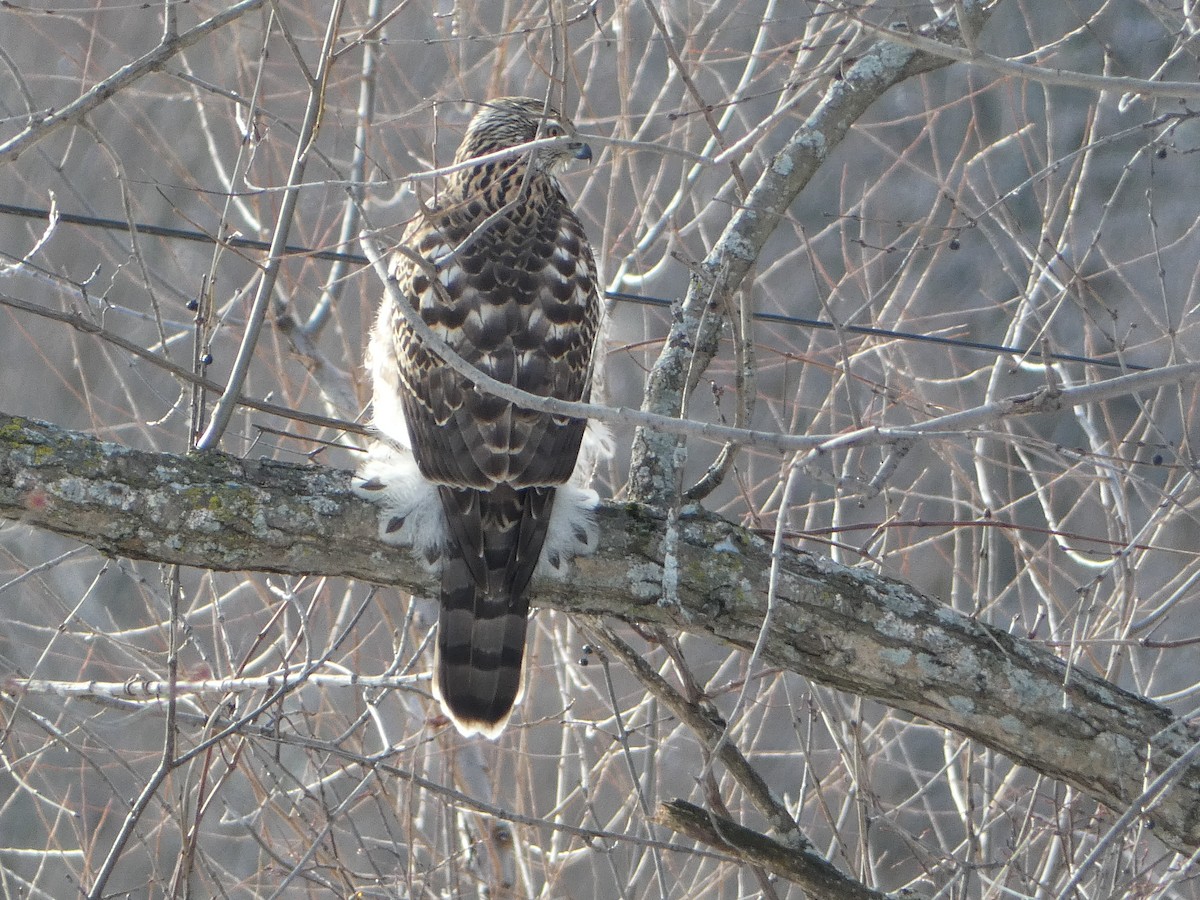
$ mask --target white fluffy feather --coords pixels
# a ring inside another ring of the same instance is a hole
[[[356,494],[380,507],[379,536],[385,543],[410,548],[427,567],[435,571],[449,533],[436,485],[423,478],[411,451],[411,440],[400,400],[400,387],[394,346],[387,328],[377,324],[371,335],[365,360],[373,381],[373,423],[381,439],[373,442],[366,459],[357,472],[352,487]],[[600,462],[611,457],[614,451],[612,433],[606,425],[588,420],[575,468],[568,483],[558,489],[546,540],[536,571],[540,576],[565,577],[571,558],[593,554],[599,541],[595,514],[600,497],[588,487]]]
[[[400,406],[398,402],[388,413],[387,430],[379,429],[385,439],[373,442],[366,459],[356,473],[351,487],[357,495],[379,507],[379,536],[382,541],[396,546],[409,548],[431,571],[435,572],[449,533],[436,485],[423,477],[407,444],[408,436]],[[567,574],[572,558],[594,554],[598,544],[599,531],[595,515],[600,496],[588,487],[598,462],[612,455],[612,438],[607,426],[589,421],[575,469],[569,483],[557,489],[547,536],[536,571],[537,575],[561,578]]]
[[[410,449],[376,441],[372,446],[365,461],[356,474],[351,486],[355,493],[379,507],[379,536],[385,543],[410,548],[427,567],[434,571],[448,537],[448,529],[436,486],[421,475]]]

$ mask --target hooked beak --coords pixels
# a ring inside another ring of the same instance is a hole
[[[575,150],[574,155],[575,159],[586,161],[590,162],[593,158],[592,150],[587,143],[580,143],[571,147]]]

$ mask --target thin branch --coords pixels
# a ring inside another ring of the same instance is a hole
[[[700,375],[715,356],[731,298],[753,266],[794,200],[863,113],[890,88],[911,77],[947,66],[951,61],[881,40],[831,84],[821,102],[764,169],[743,204],[732,217],[706,258],[695,268],[676,322],[650,374],[643,410],[677,418]],[[680,481],[677,471],[683,463],[679,438],[665,431],[640,428],[635,437],[630,468],[630,488],[633,498],[658,506],[667,504]],[[942,20],[928,30],[942,41],[959,40],[957,24]]]
[[[225,390],[223,386],[161,356],[77,314],[62,312],[0,293],[0,305],[16,309],[68,325],[81,333],[93,335],[159,368],[185,383],[198,386],[217,395],[222,395]],[[239,395],[236,401],[239,405],[286,419],[355,434],[366,435],[370,433],[367,427],[354,422],[309,413]]]
[[[92,886],[86,893],[87,900],[97,900],[104,895],[105,886],[139,820],[159,791],[172,769],[170,762],[164,755],[127,813],[109,851],[96,874]]]
[[[873,23],[861,17],[853,7],[846,6],[841,11],[868,31],[885,40],[928,54],[941,57],[948,62],[960,62],[1005,76],[1013,76],[1044,85],[1079,88],[1106,93],[1114,92],[1145,97],[1156,97],[1168,100],[1200,100],[1200,85],[1193,81],[1156,81],[1124,76],[1102,75],[1066,69],[1033,65],[995,56],[968,46],[961,46],[919,34]]]
[[[350,184],[347,189],[347,197],[342,209],[337,246],[348,246],[359,229],[359,211],[364,200],[367,165],[367,149],[371,131],[375,123],[375,105],[378,47],[375,42],[368,41],[363,44],[358,101],[356,112],[353,152],[348,171]],[[349,260],[338,260],[330,267],[322,291],[302,329],[307,338],[314,338],[321,332],[331,312],[338,304],[343,293]],[[387,16],[383,16],[381,0],[368,0],[365,23],[369,32],[379,23],[396,14],[401,7],[394,8]]]
[[[65,697],[104,698],[124,700],[154,701],[167,700],[171,691],[171,682],[148,677],[130,679],[124,682],[72,681],[11,677],[4,680],[5,689],[24,693]],[[179,699],[192,694],[214,696],[261,691],[276,691],[286,687],[289,681],[300,681],[295,671],[279,670],[272,673],[254,676],[234,676],[212,679],[178,680],[174,688]],[[303,676],[303,683],[310,686],[391,689],[410,687],[429,682],[430,675],[386,675],[322,674],[314,673]]]
[[[640,430],[673,436],[695,436],[752,447],[783,451],[809,449],[811,458],[844,447],[911,442],[917,436],[977,428],[1011,416],[1050,412],[1166,385],[1200,380],[1200,361],[1144,371],[1054,393],[1044,390],[1005,399],[905,427],[866,427],[841,435],[788,435],[714,424],[621,407],[608,407],[535,395],[491,377],[464,359],[427,325],[400,293],[379,247],[369,235],[360,234],[360,242],[391,300],[426,347],[453,370],[482,391],[529,410],[579,418],[589,418],[624,429],[634,425]],[[418,264],[428,264],[405,248],[397,248]]]
[[[169,32],[155,49],[123,67],[59,110],[41,113],[23,130],[0,146],[0,162],[12,162],[19,154],[61,127],[76,121],[143,77],[162,68],[169,59],[216,31],[263,5],[266,0],[242,0],[177,37],[172,37]]]
[[[624,407],[610,407],[535,395],[492,378],[460,357],[414,313],[409,322],[423,342],[453,369],[482,390],[529,410],[596,420],[627,431],[631,426],[670,435],[689,436],[741,446],[785,452],[803,450],[811,451],[799,464],[806,465],[832,450],[883,445],[909,447],[916,438],[966,433],[1011,417],[1049,413],[1168,386],[1200,382],[1200,361],[1146,370],[1054,392],[1042,390],[1006,398],[908,426],[891,427],[869,426],[843,434],[792,435],[682,419]],[[0,293],[0,304],[69,325],[77,330],[94,335],[149,362],[185,382],[222,395],[224,386],[202,377],[78,315],[61,312]],[[370,435],[370,428],[353,422],[304,412],[241,395],[236,402],[240,405],[288,419],[356,434]],[[383,279],[385,290],[397,290],[376,245],[364,237],[364,246],[371,246],[377,274]],[[401,312],[412,312],[409,303],[397,303]]]
[[[609,654],[622,662],[647,690],[651,693],[694,733],[698,739],[716,754],[753,804],[789,846],[799,849],[811,847],[784,804],[774,795],[758,771],[752,767],[738,748],[731,742],[720,743],[724,733],[724,725],[713,710],[706,711],[697,704],[690,702],[663,678],[640,656],[597,617],[584,617],[589,632]]]
[[[332,50],[345,0],[334,0],[330,11],[315,79],[311,87],[307,105],[286,185],[287,189],[274,227],[271,246],[265,266],[259,276],[256,293],[242,339],[229,377],[227,391],[220,397],[207,428],[195,443],[198,450],[214,449],[219,443],[237,405],[237,400],[254,356],[260,331],[268,310],[282,262],[286,255],[287,242],[309,153],[315,142],[324,110],[326,86],[332,63]]]
[[[670,59],[681,80],[702,114],[716,145],[724,154],[728,151],[727,143],[713,114],[712,107],[702,96],[672,39],[670,33],[653,0],[644,0],[643,4],[655,27]],[[739,199],[745,198],[749,191],[745,178],[736,159],[730,159],[728,163],[733,178],[738,188]]]

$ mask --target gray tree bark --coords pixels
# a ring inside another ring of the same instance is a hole
[[[1135,810],[1153,823],[1163,843],[1188,855],[1200,847],[1200,727],[1174,718],[1168,710],[1063,661],[1032,642],[962,616],[900,581],[842,565],[808,553],[785,549],[778,560],[777,605],[762,660],[827,685],[877,700],[963,734],[1045,775],[1064,781],[1117,811]],[[350,493],[347,471],[266,461],[241,460],[215,453],[182,456],[129,449],[31,420],[0,414],[0,517],[73,538],[117,557],[227,571],[242,570],[355,578],[419,593],[433,590],[433,581],[419,563],[376,539],[376,510]],[[578,560],[568,581],[535,583],[534,605],[687,631],[748,650],[755,644],[763,618],[772,563],[770,543],[733,523],[703,512],[680,517],[671,559],[663,560],[667,522],[647,507],[607,503],[601,510],[602,546],[596,557]],[[663,565],[678,573],[678,590],[663,604]]]

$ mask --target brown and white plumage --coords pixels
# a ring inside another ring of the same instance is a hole
[[[358,491],[383,506],[380,532],[393,542],[410,545],[442,574],[435,690],[460,731],[495,736],[502,729],[521,693],[529,583],[537,567],[560,572],[570,557],[593,549],[596,531],[589,515],[596,495],[570,486],[587,422],[525,410],[477,389],[421,343],[398,308],[383,300],[369,346],[375,425],[386,440],[359,473]],[[566,136],[562,144],[458,169],[435,202],[408,227],[401,242],[425,262],[398,253],[392,268],[400,293],[455,352],[486,374],[535,395],[587,401],[600,316],[595,263],[586,236],[553,175],[572,158],[591,159],[590,147],[574,139],[572,123],[537,99],[508,97],[485,103],[470,124],[455,158],[460,164],[543,137]]]

